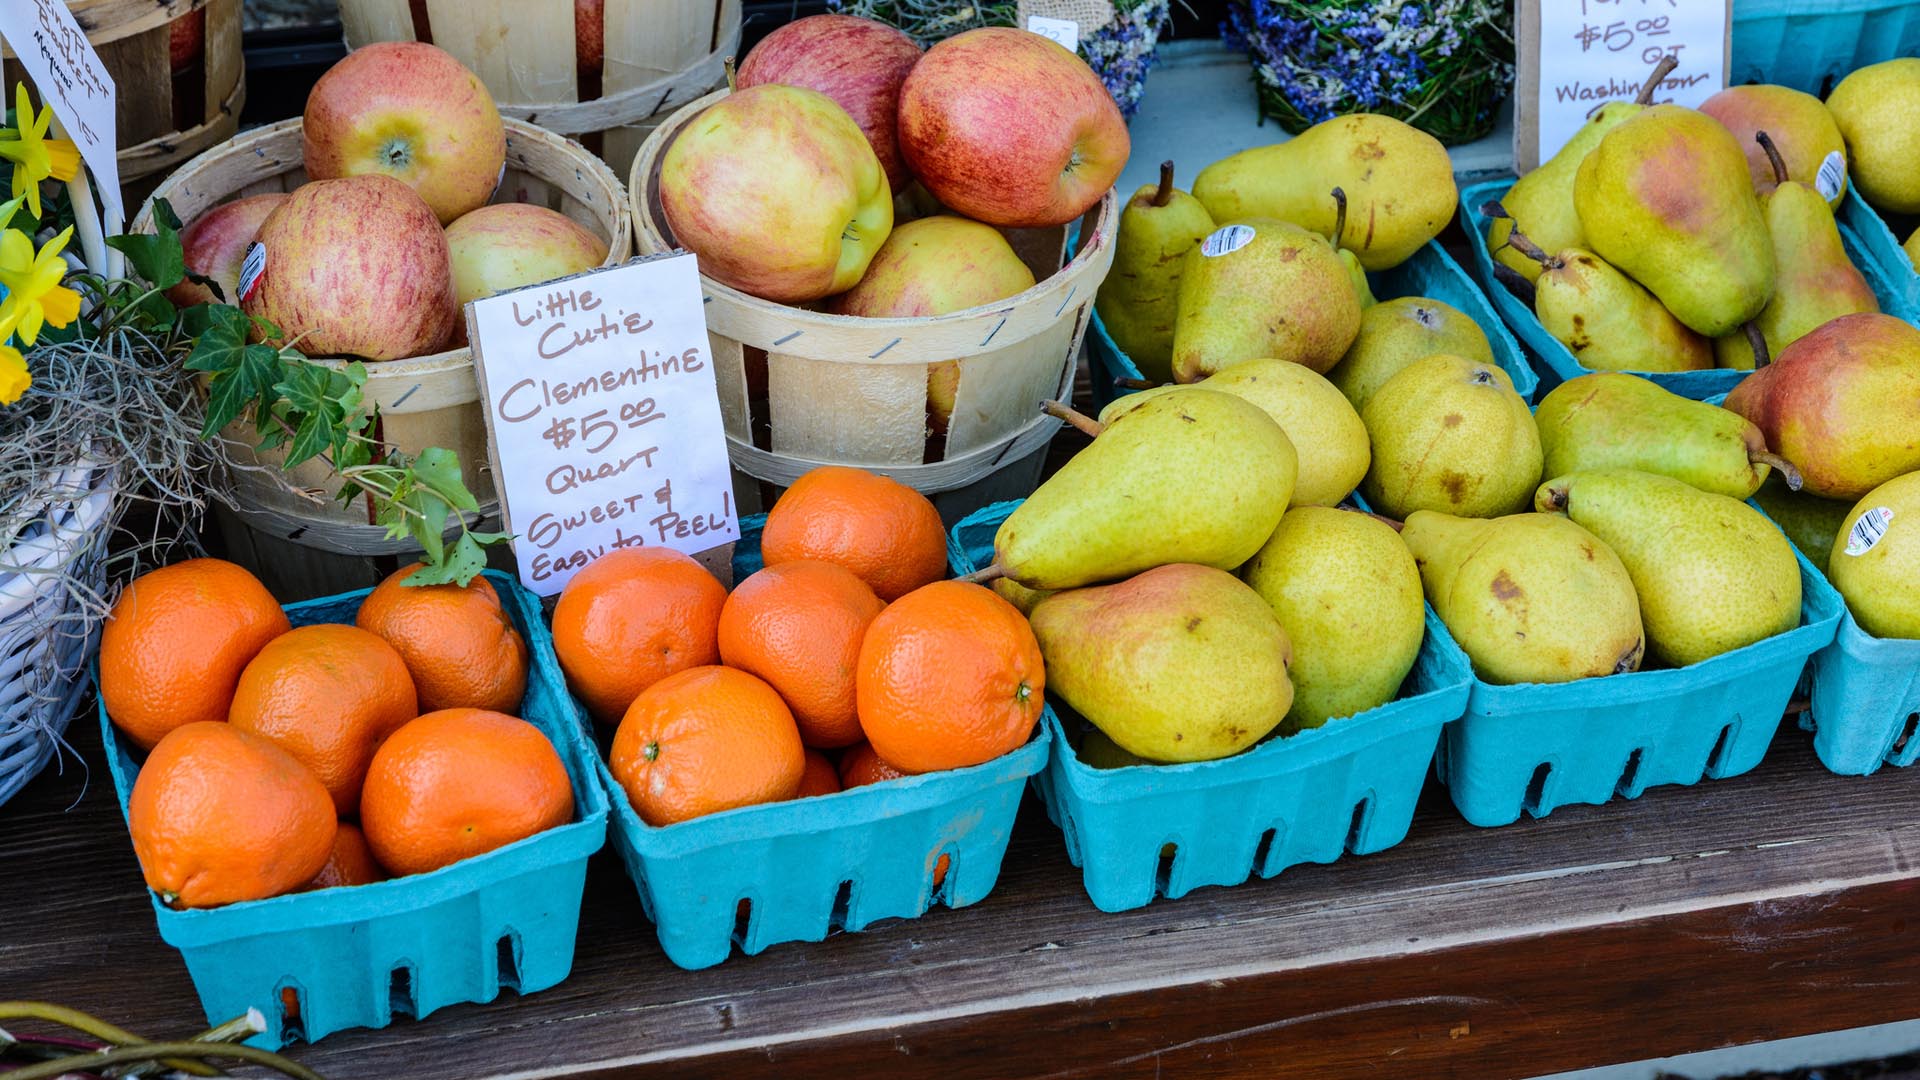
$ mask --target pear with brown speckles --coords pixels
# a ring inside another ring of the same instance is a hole
[[[1534,309],[1544,329],[1570,351],[1582,366],[1595,371],[1668,372],[1708,369],[1714,366],[1713,343],[1679,321],[1651,292],[1593,253],[1577,247],[1549,253],[1534,245],[1526,234],[1510,232],[1507,239],[1509,249],[1526,254],[1541,270],[1535,282]]]
[[[1379,511],[1397,519],[1417,510],[1432,510],[1472,517],[1494,517],[1527,507],[1541,471],[1542,447],[1533,416],[1504,371],[1492,364],[1439,353],[1410,365],[1381,386],[1360,413],[1370,440],[1371,464],[1361,487],[1367,500]]]
[[[1525,513],[1485,520],[1421,511],[1408,516],[1401,536],[1418,564],[1426,598],[1470,659],[1480,679],[1494,684],[1555,683],[1636,670],[1644,651],[1643,627],[1632,579],[1612,549],[1577,523],[1555,514]]]

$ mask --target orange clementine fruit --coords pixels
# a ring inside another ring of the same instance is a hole
[[[873,621],[863,642],[856,678],[858,717],[876,753],[899,769],[914,773],[968,766],[988,761],[1023,745],[1030,736],[1043,708],[1044,668],[1041,653],[1027,621],[1016,608],[987,587],[954,581],[940,581],[923,587],[894,602]]]
[[[368,770],[360,807],[361,825],[376,860],[394,875],[425,873],[469,857],[477,856],[571,821],[573,810],[572,786],[562,760],[547,736],[531,723],[496,711],[457,708],[429,713],[404,725],[378,749]]]
[[[290,754],[269,741],[222,722],[197,721],[172,729],[153,749],[135,779],[128,806],[129,831],[146,883],[171,907],[200,908],[271,897],[300,888],[313,879],[327,862],[338,826],[333,802],[319,779]]]
[[[355,813],[369,762],[382,741],[419,714],[414,686],[402,655],[379,636],[349,625],[316,624],[295,628],[268,643],[243,670],[227,718],[237,728],[271,740],[306,765],[327,788],[341,816]]]
[[[384,639],[402,655],[415,685],[421,713],[462,706],[511,713],[519,711],[527,684],[528,656],[526,644],[506,612],[492,583],[477,575],[466,586],[450,585],[407,586],[402,583],[421,567],[417,562],[390,575],[363,600],[354,623]]]
[[[904,778],[913,775],[890,764],[880,757],[870,743],[863,742],[846,750],[841,757],[838,768],[838,777],[843,789],[850,789],[883,781]]]
[[[836,564],[809,559],[768,566],[742,581],[725,602],[719,624],[719,652],[723,663],[768,681],[790,707],[805,745],[824,748],[847,746],[863,738],[855,707],[854,669],[866,627],[886,606],[858,576]]]
[[[664,548],[626,548],[602,556],[573,577],[562,592],[553,613],[552,634],[556,652],[569,684],[598,723],[617,724],[639,693],[665,677],[690,668],[718,663],[717,628],[727,590],[692,557]]]
[[[362,830],[351,822],[339,822],[327,863],[302,892],[328,888],[369,884],[387,879],[388,876],[375,859]]]
[[[658,827],[741,806],[793,799],[805,770],[805,752],[790,710],[771,686],[753,675],[726,667],[702,666],[672,675],[641,692],[620,722],[609,754],[609,767],[643,821]]]
[[[762,535],[762,555],[768,567],[805,558],[843,565],[865,581],[882,600],[892,601],[921,586],[947,576],[945,531],[938,512],[923,494],[892,479],[856,468],[834,466],[811,469],[784,492],[768,515]]]
[[[130,583],[114,603],[102,632],[98,664],[101,699],[114,723],[138,746],[151,749],[170,730],[194,722],[224,721],[241,671],[264,645],[290,628],[288,618],[266,588],[250,573],[231,562],[205,558],[184,561],[149,572]]]
[[[805,761],[801,780],[793,798],[802,798],[839,792],[842,788],[834,763],[818,750],[807,749],[804,755]]]

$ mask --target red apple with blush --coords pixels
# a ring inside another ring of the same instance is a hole
[[[170,73],[177,75],[187,68],[201,55],[205,37],[205,8],[198,8],[173,20],[169,25],[169,49]]]
[[[903,31],[873,20],[838,13],[805,17],[776,29],[754,47],[736,71],[736,86],[741,89],[771,83],[802,87],[823,93],[847,111],[868,138],[896,194],[913,181],[897,145],[897,110],[902,85],[923,52]]]
[[[185,308],[201,303],[218,302],[238,304],[238,279],[246,251],[254,241],[261,225],[270,213],[290,197],[284,193],[269,193],[246,197],[216,206],[191,222],[180,234],[185,264],[189,270],[218,282],[222,291],[220,298],[204,285],[185,279],[168,289],[166,295],[176,307]]]
[[[575,0],[576,67],[581,74],[601,75],[604,65],[604,0]]]

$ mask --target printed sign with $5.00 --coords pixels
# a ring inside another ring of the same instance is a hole
[[[620,547],[662,546],[693,555],[739,538],[729,463],[694,256],[680,254],[613,267],[476,301],[469,306],[469,325],[507,529],[512,532],[521,581],[538,595],[556,594],[576,572],[601,555]]]

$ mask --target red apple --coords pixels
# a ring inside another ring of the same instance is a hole
[[[602,72],[604,64],[604,0],[575,0],[576,65],[579,73],[597,75]]]
[[[805,17],[775,30],[754,47],[737,69],[736,84],[740,89],[772,82],[820,91],[842,106],[862,129],[885,170],[892,190],[900,193],[913,179],[900,154],[896,134],[896,120],[901,86],[923,52],[903,31],[873,20],[838,13]]]
[[[214,207],[189,224],[180,234],[185,264],[189,270],[219,282],[223,297],[218,297],[206,286],[185,279],[168,289],[166,295],[176,307],[183,308],[210,302],[239,303],[237,285],[241,266],[247,250],[255,240],[261,224],[269,214],[290,196],[283,193],[269,193],[242,198]]]
[[[842,107],[817,91],[781,85],[761,85],[732,93],[701,112],[676,135],[662,158],[658,192],[666,220],[678,243],[696,253],[702,274],[758,297],[786,304],[817,300],[854,286],[892,227],[893,204],[885,173],[864,134]]]
[[[497,185],[505,159],[505,129],[489,91],[473,73],[444,50],[421,42],[382,42],[357,48],[322,76],[309,95],[302,124],[306,173],[314,180],[379,173],[395,177],[416,189],[443,225],[487,202]]]
[[[169,48],[170,72],[177,75],[191,65],[201,54],[204,43],[205,29],[205,8],[199,8],[177,18],[169,24]]]
[[[934,45],[906,78],[899,105],[899,139],[908,167],[943,204],[967,216],[1002,227],[1042,227],[1063,224],[1082,215],[1112,186],[1127,161],[1131,143],[1123,118],[1102,82],[1074,53],[1037,34],[1005,26],[968,31]]]
[[[447,237],[430,207],[411,187],[390,177],[376,174],[310,182],[296,189],[260,226],[257,244],[264,257],[260,274],[250,283],[244,282],[240,305],[248,314],[270,321],[303,353],[312,356],[353,355],[377,362],[436,352],[449,340],[457,314]]]

